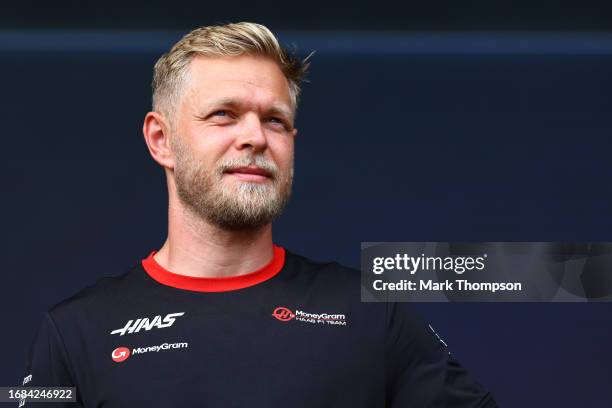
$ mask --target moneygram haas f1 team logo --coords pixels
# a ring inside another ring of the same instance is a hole
[[[276,307],[271,315],[279,321],[286,322],[293,320],[313,324],[345,326],[347,325],[346,316],[343,314],[317,313],[309,313],[298,309],[294,312],[285,307]]]
[[[113,361],[117,362],[117,363],[125,361],[130,355],[131,354],[130,349],[129,349],[125,347],[119,347],[114,350],[113,351],[111,355]]]

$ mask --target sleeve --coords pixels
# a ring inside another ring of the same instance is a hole
[[[445,344],[437,335],[432,328],[421,320],[411,304],[390,302],[387,305],[387,327],[385,347],[386,406],[392,408],[422,407],[433,408],[494,408],[498,407],[492,396],[477,382],[467,372],[450,354]]]
[[[54,322],[48,311],[43,318],[38,328],[27,357],[26,364],[25,375],[22,382],[22,386],[27,387],[53,387],[57,386],[70,387],[76,387],[73,374],[67,357],[67,353],[60,335]],[[19,406],[27,406],[31,405],[37,408],[78,408],[83,407],[79,393],[77,388],[76,396],[77,402],[65,403],[52,403],[34,402],[30,403],[21,401]]]

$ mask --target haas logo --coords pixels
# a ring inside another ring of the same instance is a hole
[[[288,321],[294,318],[295,318],[295,314],[290,310],[288,308],[282,307],[277,307],[273,312],[272,316],[281,321]]]
[[[184,311],[179,313],[172,313],[168,314],[163,318],[159,315],[151,319],[147,318],[140,318],[135,320],[129,320],[123,328],[118,329],[111,331],[110,335],[118,334],[122,336],[126,334],[136,333],[143,329],[148,331],[155,327],[158,328],[165,328],[173,325],[177,317],[184,316]]]
[[[124,347],[117,347],[111,354],[112,360],[118,363],[125,361],[130,355],[130,351],[128,348]]]

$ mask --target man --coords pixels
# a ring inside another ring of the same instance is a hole
[[[143,132],[151,157],[164,168],[169,192],[168,236],[164,244],[126,274],[102,280],[52,308],[45,316],[29,355],[26,377],[28,386],[76,386],[79,406],[92,407],[495,407],[493,399],[451,356],[427,325],[421,322],[405,304],[360,303],[360,272],[332,263],[316,263],[273,244],[271,224],[289,200],[293,173],[294,141],[297,133],[294,124],[301,79],[308,65],[285,53],[269,29],[251,22],[199,28],[186,35],[154,65],[153,110],[145,116]]]

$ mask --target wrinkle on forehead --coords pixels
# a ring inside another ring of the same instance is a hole
[[[289,82],[275,62],[265,57],[256,57],[248,55],[244,55],[237,57],[207,57],[197,56],[190,63],[186,90],[190,98],[201,98],[206,99],[224,96],[224,92],[230,93],[244,91],[251,97],[257,93],[256,89],[263,92],[261,96],[277,99],[276,104],[285,104],[293,112],[289,86]],[[214,84],[226,84],[226,86],[215,87]]]

